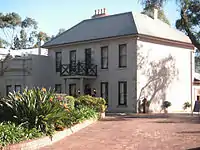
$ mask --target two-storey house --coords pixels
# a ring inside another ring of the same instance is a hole
[[[194,48],[187,36],[157,19],[157,13],[151,18],[143,14],[134,14],[130,12],[112,15],[107,15],[104,9],[95,13],[91,19],[84,20],[58,36],[43,45],[43,47],[49,49],[49,55],[54,61],[53,65],[54,73],[53,81],[56,89],[59,89],[62,93],[66,93],[72,95],[95,94],[106,99],[108,106],[108,111],[115,112],[138,112],[138,102],[145,97],[151,101],[150,109],[155,112],[159,112],[161,104],[165,100],[172,102],[171,111],[180,111],[184,102],[192,99],[192,52]]]

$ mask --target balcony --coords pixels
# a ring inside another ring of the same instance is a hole
[[[76,63],[70,64],[63,64],[61,65],[60,76],[88,76],[93,77],[97,76],[97,65],[84,63],[80,62]]]

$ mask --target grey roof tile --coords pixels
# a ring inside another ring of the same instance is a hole
[[[77,42],[86,41],[105,38],[112,37],[127,35],[131,35],[140,34],[163,38],[178,41],[189,43],[191,43],[190,39],[183,33],[173,28],[168,25],[157,19],[153,19],[145,15],[139,13],[135,14],[132,14],[132,12],[126,12],[128,13],[124,13],[113,15],[92,19],[84,20],[78,24],[74,26],[60,35],[54,38],[50,41],[44,44],[43,47],[48,47],[56,45],[67,44]]]

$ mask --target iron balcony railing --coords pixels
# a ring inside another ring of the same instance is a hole
[[[97,76],[97,65],[84,63],[82,62],[77,62],[79,63],[66,64],[62,64],[61,67],[60,72],[60,76]]]

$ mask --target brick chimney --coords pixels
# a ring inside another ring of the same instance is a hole
[[[155,7],[153,10],[153,19],[158,19],[158,8]]]
[[[106,12],[106,8],[101,9],[95,10],[95,14],[90,18],[94,19],[92,18],[97,18],[107,16]]]

